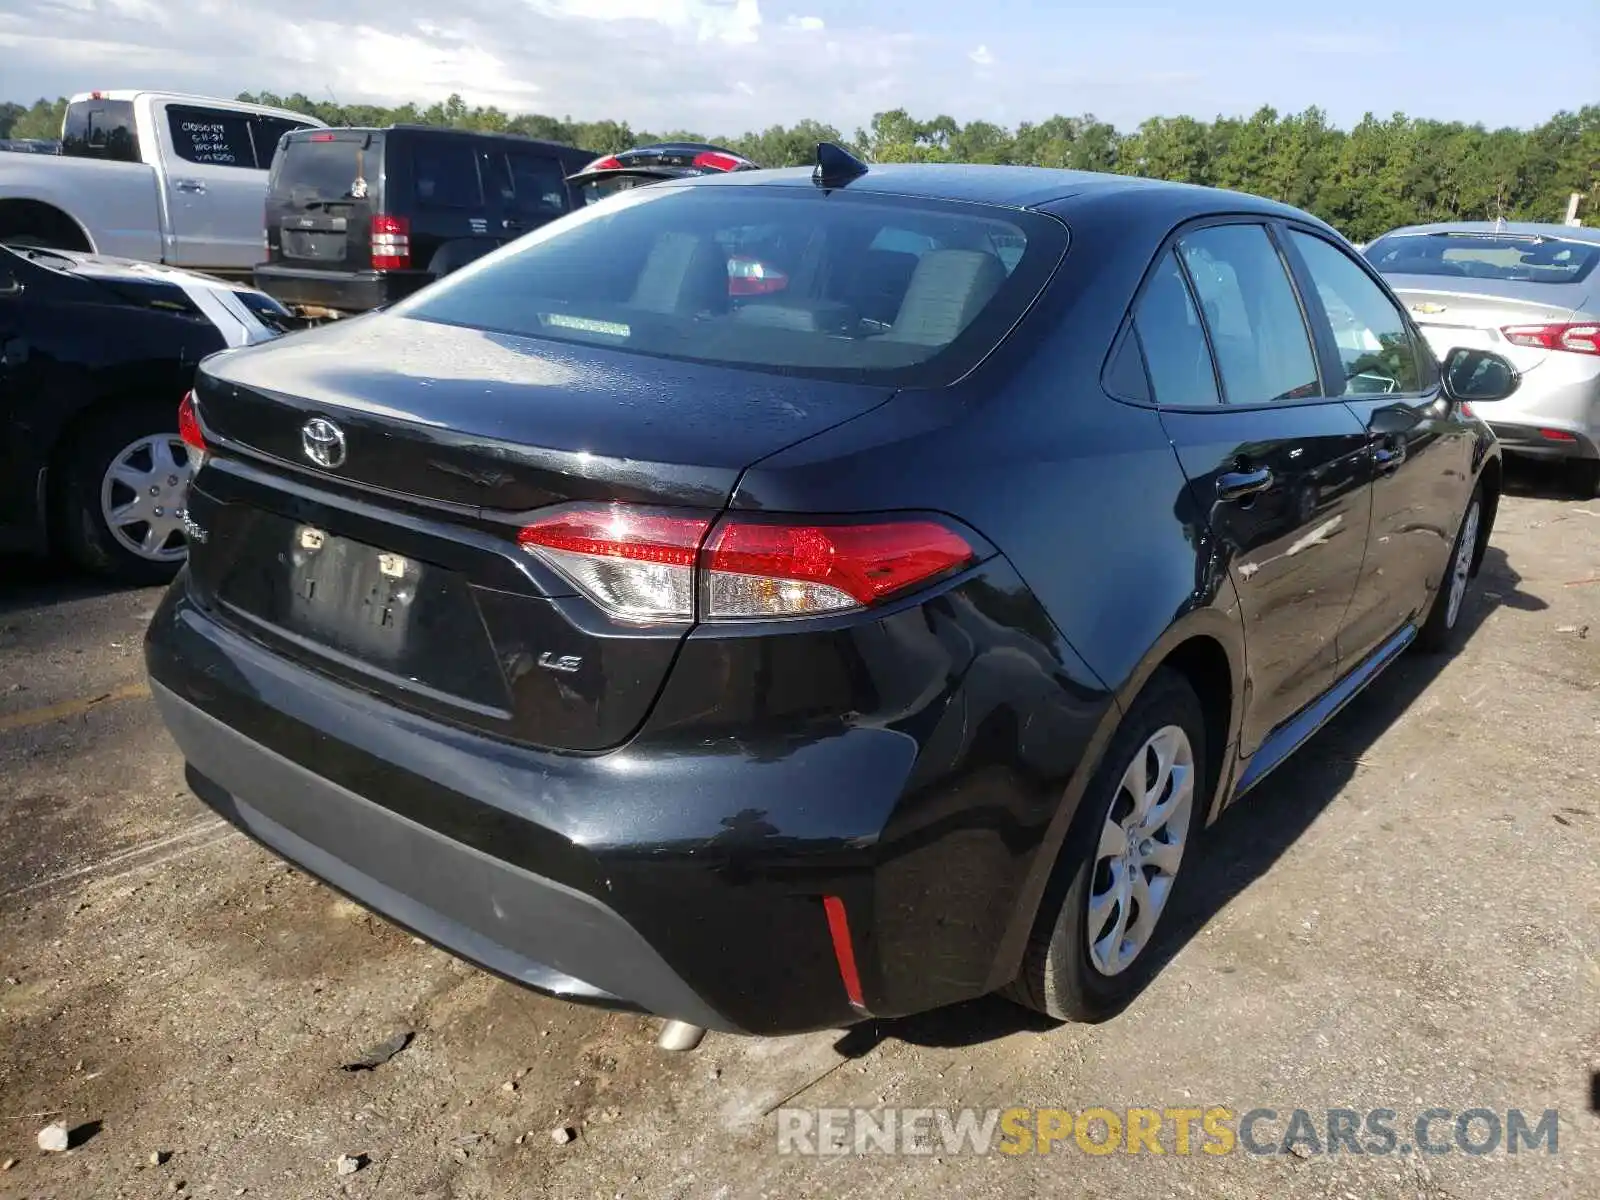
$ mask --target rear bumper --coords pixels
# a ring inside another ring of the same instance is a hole
[[[433,277],[426,271],[334,271],[283,266],[278,264],[261,264],[254,269],[254,285],[286,306],[323,308],[343,312],[363,312],[398,301],[431,282]]]
[[[1100,692],[1064,692],[1048,669],[1023,670],[1016,636],[960,665],[930,658],[932,677],[952,680],[953,692],[886,724],[749,725],[719,735],[699,718],[689,736],[645,730],[618,751],[578,756],[520,747],[400,708],[273,654],[198,607],[181,575],[154,618],[145,645],[152,687],[202,800],[260,842],[374,910],[462,957],[524,985],[576,1001],[625,1006],[725,1030],[771,1035],[847,1025],[863,1016],[846,997],[821,898],[838,895],[845,903],[868,1014],[893,1017],[984,994],[1013,973],[1067,816],[1061,798],[1111,702]],[[955,603],[938,619],[912,612],[895,627],[949,625],[949,644],[969,646],[993,626],[965,620]],[[728,648],[690,638],[682,655],[721,658]],[[880,625],[868,625],[868,639],[889,650]],[[671,685],[657,708],[673,711]]]
[[[1600,460],[1600,448],[1586,427],[1570,422],[1534,426],[1490,420],[1489,424],[1505,453],[1544,460]]]
[[[499,974],[550,993],[588,1001],[641,1007],[710,1027],[728,1027],[618,914],[588,895],[457,842],[327,780],[237,732],[161,684],[152,683],[153,695],[167,727],[185,755],[191,787],[204,802],[250,836],[348,895],[432,941]],[[589,981],[601,978],[614,992]]]

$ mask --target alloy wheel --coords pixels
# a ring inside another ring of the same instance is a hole
[[[1151,735],[1128,764],[1106,816],[1097,850],[1087,903],[1087,943],[1091,963],[1101,975],[1115,976],[1129,967],[1150,942],[1156,923],[1170,896],[1190,833],[1195,791],[1194,752],[1187,734],[1179,725],[1167,725]]]
[[[1446,626],[1453,629],[1457,622],[1469,580],[1478,537],[1481,504],[1474,498],[1463,521],[1451,570],[1450,587],[1447,605]]]

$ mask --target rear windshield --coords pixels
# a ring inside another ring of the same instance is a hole
[[[318,140],[328,135],[313,135],[292,140],[276,162],[271,185],[271,192],[292,202],[304,202],[310,200],[352,200],[364,196],[369,181],[364,177],[369,165],[375,162],[374,148],[366,146],[367,137]]]
[[[1587,276],[1600,258],[1600,246],[1546,237],[1460,233],[1385,236],[1366,248],[1365,257],[1382,273],[1453,277],[1502,281],[1556,284],[1580,282]]]
[[[974,366],[1002,340],[1046,283],[1067,245],[1064,226],[1040,214],[983,206],[787,188],[662,185],[626,191],[551,224],[435,285],[391,310],[396,315],[672,358],[833,379],[925,386],[950,382]]]
[[[134,109],[132,101],[100,99],[74,102],[68,105],[63,121],[61,153],[66,156],[100,158],[116,161],[137,162],[141,160]]]

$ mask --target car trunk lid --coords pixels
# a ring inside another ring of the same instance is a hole
[[[1555,324],[1571,321],[1587,301],[1585,285],[1550,285],[1533,289],[1526,283],[1474,279],[1469,286],[1456,285],[1437,276],[1393,274],[1384,277],[1413,317],[1437,356],[1442,358],[1455,347],[1491,350],[1505,357],[1524,374],[1542,364],[1551,351],[1518,345],[1508,340],[1501,331],[1510,326]]]
[[[264,354],[247,350],[207,361],[196,384],[199,412],[213,456],[194,484],[190,513],[205,536],[191,549],[192,586],[234,624],[286,656],[402,703],[521,742],[576,751],[599,751],[623,741],[649,712],[687,625],[621,625],[609,619],[515,541],[531,513],[567,502],[603,500],[713,512],[724,507],[743,469],[763,457],[876,407],[892,395],[891,388],[805,381],[731,368],[664,362],[641,374],[640,357],[382,314],[308,331]],[[324,466],[312,454],[333,443],[343,451]]]

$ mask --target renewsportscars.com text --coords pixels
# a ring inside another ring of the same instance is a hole
[[[1107,1107],[974,1109],[894,1108],[781,1108],[777,1110],[777,1151],[786,1155],[1047,1154],[1051,1153],[1187,1155],[1317,1155],[1468,1154],[1558,1153],[1559,1116],[1557,1111],[1428,1108],[1406,1113],[1393,1109],[1330,1108],[1323,1110],[1254,1108],[1240,1112],[1227,1106],[1111,1109]]]

